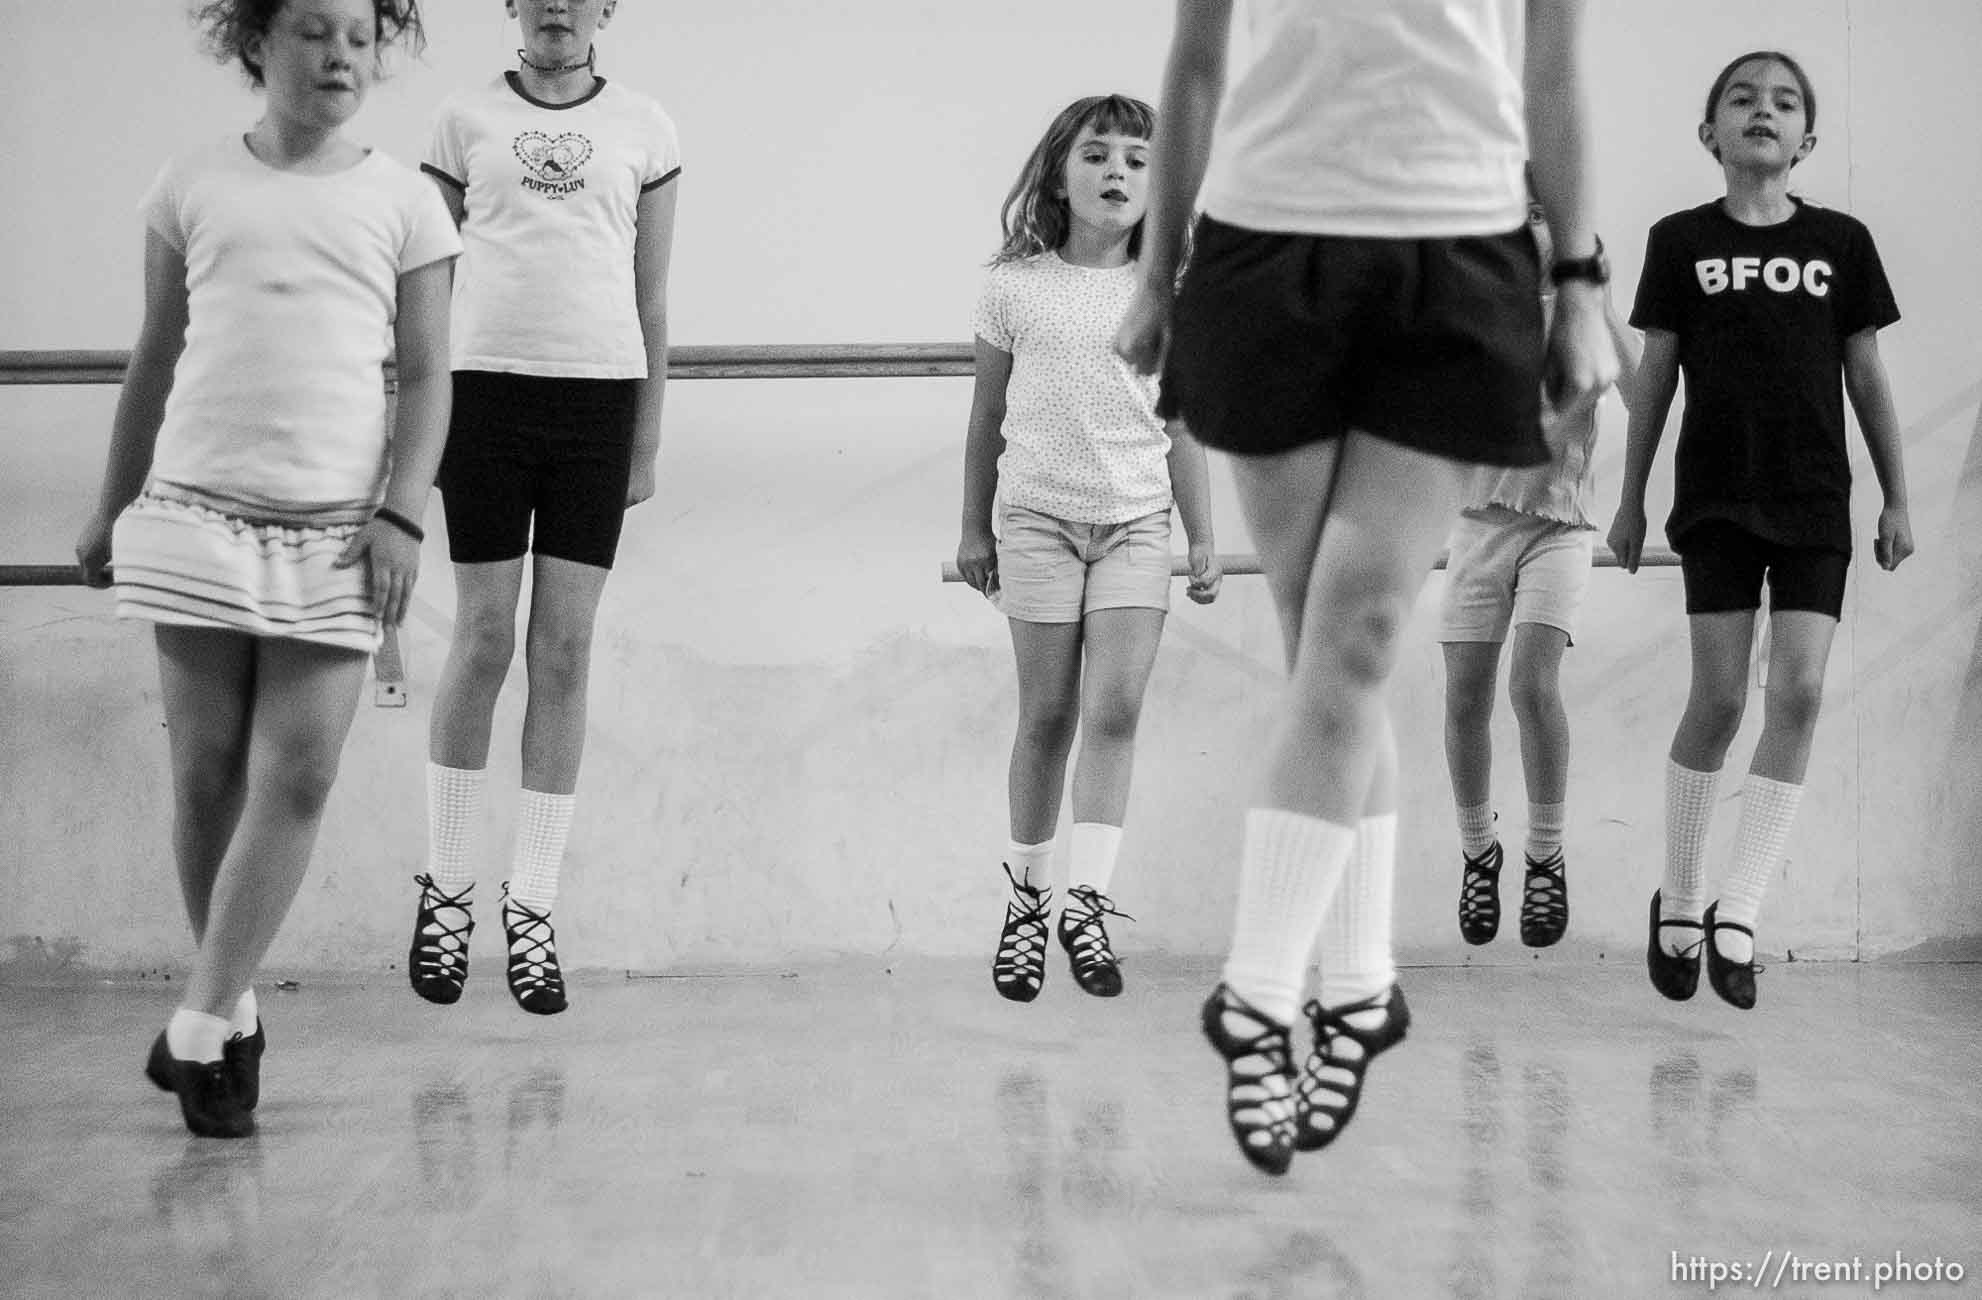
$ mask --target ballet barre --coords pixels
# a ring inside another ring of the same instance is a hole
[[[669,351],[669,379],[883,378],[969,376],[974,373],[974,348],[969,343],[858,344],[693,345],[672,347]],[[0,351],[0,385],[70,385],[122,383],[131,356],[128,350]],[[394,369],[389,361],[384,369],[388,385],[395,381]]]
[[[1257,554],[1222,554],[1218,556],[1223,576],[1256,576],[1263,572]],[[1647,547],[1640,556],[1640,568],[1677,567],[1680,562],[1676,553],[1667,548]],[[1593,568],[1619,568],[1617,557],[1605,545],[1595,547],[1592,563]],[[941,582],[955,583],[963,580],[953,561],[943,561],[941,567]],[[1190,571],[1188,557],[1172,556],[1171,571],[1172,577],[1189,577]],[[1447,556],[1441,553],[1433,565],[1434,571],[1446,568]]]

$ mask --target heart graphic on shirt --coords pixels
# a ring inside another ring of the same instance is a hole
[[[548,183],[569,181],[591,156],[593,148],[588,138],[576,133],[565,133],[553,138],[537,131],[526,131],[515,138],[514,151],[519,160],[540,179]]]

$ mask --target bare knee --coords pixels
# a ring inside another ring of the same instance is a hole
[[[1314,665],[1324,673],[1356,689],[1375,690],[1387,682],[1396,665],[1402,631],[1408,619],[1408,604],[1403,593],[1376,579],[1349,580],[1307,612],[1308,620],[1318,623],[1314,644],[1319,662]]]
[[[1471,731],[1489,726],[1494,708],[1494,680],[1490,677],[1475,677],[1468,675],[1453,675],[1448,677],[1446,692],[1446,715],[1449,725],[1458,729]]]
[[[205,808],[224,803],[238,795],[246,779],[247,757],[245,739],[215,737],[197,741],[179,740],[174,749],[175,796],[181,804],[196,808]]]
[[[1743,719],[1746,700],[1745,686],[1738,684],[1707,686],[1695,685],[1690,694],[1683,724],[1691,737],[1699,746],[1723,753],[1732,743]]]
[[[583,690],[588,677],[591,652],[590,631],[554,630],[532,630],[526,646],[527,666],[532,693],[574,693]]]
[[[506,611],[500,614],[493,612],[469,616],[457,623],[454,638],[454,653],[466,672],[475,677],[501,679],[507,672],[515,651],[514,615]]]
[[[1132,742],[1137,731],[1142,701],[1139,695],[1127,689],[1116,687],[1096,690],[1085,703],[1082,724],[1089,742],[1099,741]]]
[[[312,736],[299,735],[271,742],[268,753],[257,757],[256,777],[261,787],[258,794],[296,820],[314,820],[321,815],[338,772],[340,754],[339,749]]]
[[[1077,701],[1070,697],[1056,697],[1051,699],[1024,701],[1021,706],[1018,730],[1018,742],[1021,747],[1044,753],[1064,753],[1070,748],[1079,718]]]
[[[1807,735],[1814,731],[1822,702],[1823,680],[1821,672],[1772,673],[1765,693],[1765,713],[1767,725],[1773,730],[1786,731]]]
[[[1552,674],[1518,670],[1510,674],[1509,690],[1510,702],[1517,719],[1524,727],[1547,721],[1560,715],[1563,709],[1558,679]]]

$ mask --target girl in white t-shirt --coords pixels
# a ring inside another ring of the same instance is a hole
[[[250,981],[301,884],[380,624],[402,621],[418,569],[421,517],[447,428],[447,266],[461,245],[444,209],[418,174],[343,135],[376,76],[382,46],[421,35],[414,0],[241,0],[202,8],[211,47],[266,91],[267,111],[251,130],[170,161],[146,195],[145,314],[117,410],[99,506],[76,545],[86,582],[108,586],[113,557],[119,615],[154,622],[174,787],[173,849],[198,952],[180,1005],[152,1046],[145,1073],[178,1097],[186,1126],[200,1136],[241,1137],[253,1132],[264,1036]],[[388,441],[382,371],[390,342],[396,351],[400,396]]]
[[[1077,984],[1096,997],[1119,995],[1123,983],[1102,919],[1119,915],[1107,893],[1121,840],[1141,704],[1167,612],[1171,574],[1170,518],[1173,496],[1189,536],[1190,598],[1204,604],[1215,598],[1221,577],[1211,534],[1203,451],[1182,427],[1157,418],[1153,383],[1132,373],[1109,349],[1135,288],[1153,111],[1139,100],[1110,96],[1081,99],[1059,114],[1033,151],[1003,207],[1004,238],[975,312],[976,380],[965,455],[963,522],[956,564],[966,582],[989,597],[1009,619],[1018,669],[1020,717],[1009,768],[1010,842],[1004,867],[1013,890],[993,966],[994,986],[1008,1000],[1031,1001],[1043,985],[1050,893],[1044,878],[1055,839],[1067,759],[1078,728],[1068,899],[1057,928]]]
[[[475,869],[466,842],[482,808],[493,711],[513,655],[525,556],[534,552],[525,657],[529,687],[522,733],[522,787],[512,871],[502,901],[510,993],[524,1010],[541,1015],[563,1011],[567,998],[551,923],[581,761],[593,624],[627,508],[652,496],[666,374],[668,273],[680,166],[674,124],[655,101],[595,74],[594,34],[613,17],[614,0],[509,0],[508,13],[521,27],[520,67],[452,97],[440,108],[425,169],[435,180],[465,240],[453,301],[454,417],[439,477],[457,592],[456,627],[431,718],[428,771],[429,859],[420,886],[407,970],[414,990],[432,1003],[454,1003],[465,982]]]

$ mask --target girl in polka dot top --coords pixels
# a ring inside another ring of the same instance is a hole
[[[1108,95],[1079,100],[1057,116],[1033,150],[1002,208],[1004,243],[992,263],[974,315],[976,380],[965,453],[964,503],[957,569],[1010,619],[1019,687],[1019,721],[1009,769],[1010,843],[1004,866],[1012,891],[993,968],[995,988],[1007,999],[1030,1002],[1043,984],[1051,892],[1045,880],[1059,817],[1067,761],[1077,729],[1069,883],[1057,930],[1076,983],[1092,996],[1115,997],[1123,985],[1102,919],[1118,915],[1108,893],[1122,835],[1140,707],[1167,613],[1171,573],[1170,514],[1174,503],[1189,537],[1190,599],[1213,601],[1222,580],[1213,545],[1203,450],[1180,424],[1157,417],[1155,383],[1118,360],[1110,346],[1136,287],[1153,110],[1140,100]]]

